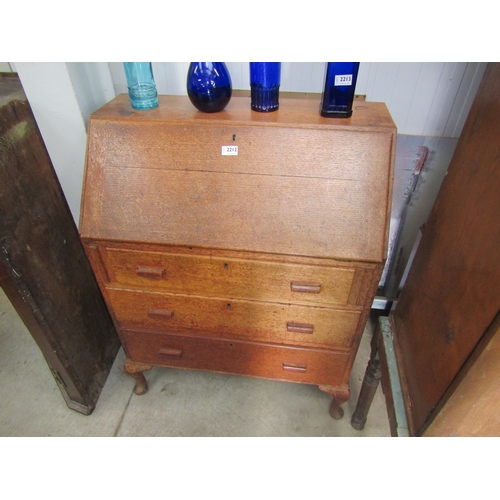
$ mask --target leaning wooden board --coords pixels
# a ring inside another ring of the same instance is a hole
[[[0,284],[41,350],[68,406],[84,414],[90,414],[94,409],[120,346],[119,339],[83,248],[74,222],[29,104],[16,73],[2,73],[0,80]]]

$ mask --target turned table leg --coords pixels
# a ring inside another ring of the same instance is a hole
[[[351,420],[352,427],[358,430],[362,430],[366,422],[368,413],[381,378],[381,371],[379,359],[370,359],[367,366],[356,408]]]
[[[340,420],[344,416],[344,411],[341,407],[342,404],[349,400],[350,396],[350,391],[349,387],[341,387],[339,388],[331,386],[319,386],[319,389],[331,395],[333,399],[330,405],[329,413],[332,418],[336,420]]]
[[[142,372],[150,370],[153,365],[135,362],[127,358],[124,364],[124,370],[126,374],[130,376],[136,380],[136,384],[134,388],[134,393],[137,395],[142,395],[146,393],[148,389],[147,382],[145,377]]]
[[[358,400],[357,405],[351,420],[351,426],[357,430],[362,430],[366,422],[368,413],[380,381],[382,376],[380,362],[378,354],[379,331],[377,327],[374,333],[371,343],[371,347],[370,358],[368,362]]]

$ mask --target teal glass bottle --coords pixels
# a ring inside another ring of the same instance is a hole
[[[210,113],[222,111],[230,101],[232,93],[232,83],[230,75],[225,63],[221,62],[191,62],[188,70],[187,81],[187,94],[192,104],[199,110],[203,112]]]
[[[146,110],[156,108],[159,104],[157,91],[152,69],[152,64],[149,62],[123,62],[127,81],[128,92],[132,107],[138,110]]]
[[[360,62],[328,62],[326,65],[325,80],[321,103],[321,116],[339,118],[349,118],[352,114],[352,105],[354,97],[357,78]]]

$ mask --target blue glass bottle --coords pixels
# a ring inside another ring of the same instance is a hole
[[[188,96],[192,104],[199,110],[208,113],[218,112],[224,109],[231,99],[232,91],[232,84],[229,72],[224,62],[191,62],[188,70],[187,81],[187,90]]]
[[[281,70],[281,62],[250,62],[250,76],[251,98],[251,109],[255,111],[264,112],[270,112],[278,110],[279,106],[279,93]]]
[[[152,64],[149,62],[127,62],[123,63],[127,80],[128,92],[132,107],[138,110],[146,110],[155,108],[159,105],[157,92],[152,69]]]
[[[327,117],[344,118],[349,118],[352,114],[352,105],[354,97],[357,78],[359,67],[359,62],[328,62],[326,66],[324,89],[321,102],[321,116]]]

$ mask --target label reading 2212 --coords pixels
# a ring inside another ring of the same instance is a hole
[[[238,146],[222,146],[222,155],[238,155]]]
[[[334,84],[336,86],[351,86],[352,84],[352,74],[350,75],[335,75],[335,79]]]

